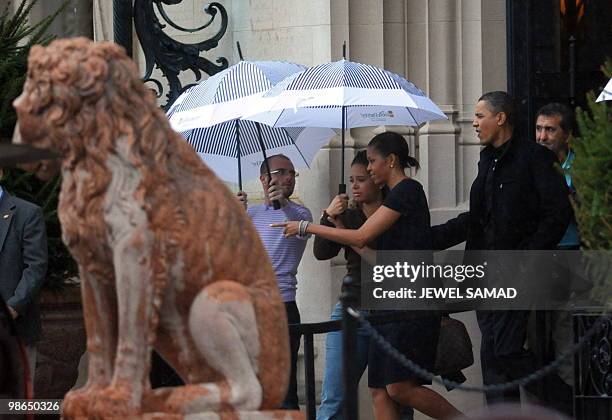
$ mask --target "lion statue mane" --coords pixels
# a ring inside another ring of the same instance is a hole
[[[206,412],[244,412],[276,408],[285,395],[288,380],[289,360],[286,316],[270,261],[253,225],[235,197],[207,167],[188,144],[171,129],[153,94],[139,79],[137,68],[121,47],[111,43],[95,43],[84,38],[56,40],[47,47],[34,46],[29,54],[27,79],[22,95],[15,101],[21,142],[37,147],[54,149],[61,154],[62,185],[58,210],[64,240],[79,266],[88,349],[88,381],[83,388],[67,393],[63,406],[63,418],[123,418],[153,412],[181,415]],[[186,385],[181,387],[152,389],[148,379],[153,348],[176,370]]]

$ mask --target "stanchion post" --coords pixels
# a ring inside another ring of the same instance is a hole
[[[358,321],[348,313],[348,308],[355,308],[358,301],[352,282],[359,281],[348,276],[343,279],[343,291],[341,298],[343,311],[342,324],[343,350],[343,372],[344,400],[343,415],[345,420],[358,420],[358,388],[359,378],[357,377],[355,357],[356,353]]]
[[[316,406],[315,383],[314,354],[314,348],[313,333],[303,333],[304,341],[304,361],[306,388],[306,416],[308,420],[316,420]]]

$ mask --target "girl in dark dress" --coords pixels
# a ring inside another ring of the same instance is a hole
[[[353,196],[353,206],[348,206],[348,197],[345,193],[336,196],[321,216],[320,224],[326,226],[353,229],[357,229],[364,223],[366,219],[378,209],[383,201],[383,194],[380,187],[373,183],[367,171],[368,162],[366,152],[362,150],[357,153],[351,164],[350,175],[350,183]],[[325,366],[321,395],[321,404],[317,412],[317,420],[323,420],[342,419],[342,413],[344,402],[344,393],[342,381],[342,352],[343,342],[342,331],[334,331],[328,333],[326,337]],[[360,297],[361,253],[368,252],[367,248],[361,249],[343,245],[326,239],[320,236],[316,236],[314,241],[313,250],[315,257],[319,260],[328,260],[334,258],[344,247],[344,253],[347,263],[347,272],[346,277],[351,277],[350,290],[354,296]],[[354,351],[354,368],[356,377],[360,378],[367,366],[369,350],[369,333],[362,328],[358,328]],[[331,320],[342,320],[342,307],[339,300],[332,311]],[[347,292],[346,287],[343,282],[342,291]],[[362,315],[367,315],[367,311],[360,311]],[[371,243],[370,248],[375,246]],[[358,309],[359,305],[353,309]]]
[[[343,229],[311,224],[306,225],[305,232],[347,245],[362,248],[377,237],[378,250],[431,250],[429,211],[426,198],[421,184],[405,175],[405,168],[418,166],[418,162],[410,156],[406,142],[402,136],[392,131],[376,135],[369,143],[367,153],[369,163],[368,170],[376,184],[385,184],[390,190],[381,207],[373,213],[359,229]],[[425,382],[397,362],[372,343],[369,356],[369,385],[373,398],[375,417],[379,419],[399,419],[397,404],[410,406],[433,418],[440,419],[453,418],[461,413],[438,393],[424,386]],[[434,313],[422,313],[413,320],[389,324],[377,328],[387,341],[412,360],[431,371],[434,364],[441,317]],[[298,235],[300,221],[292,221],[275,225],[283,228],[286,236]]]

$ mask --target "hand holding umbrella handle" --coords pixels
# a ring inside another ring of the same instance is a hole
[[[275,210],[282,208],[286,203],[286,199],[285,199],[281,188],[276,185],[276,182],[272,181],[268,190],[268,198],[271,202]]]
[[[277,210],[281,208],[282,207],[280,201],[278,200],[272,200],[272,203],[274,210]],[[272,185],[272,179],[271,175],[269,171],[269,167],[268,166],[266,162],[266,164],[268,175],[268,181],[269,185]]]
[[[260,145],[264,159],[264,163],[268,178],[268,183],[272,183],[272,179],[266,153],[265,144],[264,146],[261,130],[261,125],[257,122],[255,123],[258,135],[258,141]],[[281,204],[279,200],[273,200],[272,203],[274,209],[277,210],[281,208]],[[239,50],[240,51],[239,43],[237,43]]]
[[[273,209],[276,210],[280,209],[282,207],[280,201],[278,200],[272,200]],[[270,186],[272,183],[272,178],[269,172],[269,168],[266,163],[266,165],[268,173],[268,182]]]

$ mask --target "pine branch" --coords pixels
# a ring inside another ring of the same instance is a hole
[[[22,0],[13,14],[9,11],[10,1],[0,14],[0,141],[10,141],[16,122],[16,114],[11,102],[22,92],[27,70],[27,56],[31,47],[36,44],[48,44],[54,37],[46,33],[54,18],[65,9],[69,1],[65,0],[62,6],[52,14],[33,25],[29,24],[29,15],[37,0]],[[76,264],[61,240],[61,227],[57,215],[58,192],[60,183],[59,176],[45,183],[37,179],[34,174],[15,169],[7,170],[1,185],[12,193],[22,198],[35,203],[42,207],[47,231],[49,250],[48,280],[45,287],[59,287],[67,275],[73,275],[77,272]]]
[[[0,16],[0,56],[2,60],[0,64],[0,90],[2,94],[0,98],[0,138],[11,138],[16,121],[16,115],[11,103],[20,93],[24,84],[27,66],[27,56],[31,47],[36,44],[48,44],[55,36],[46,33],[53,20],[68,6],[69,0],[65,0],[63,4],[52,14],[31,26],[28,17],[33,7],[37,4],[38,0],[22,0],[13,15],[9,12],[10,2],[5,6]]]

